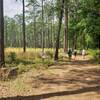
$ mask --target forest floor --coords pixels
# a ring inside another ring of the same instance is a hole
[[[87,58],[84,59],[80,56],[78,56],[77,60],[74,60],[70,62],[66,61],[66,59],[62,60],[64,61],[60,61],[55,65],[51,66],[47,69],[41,69],[43,68],[37,69],[33,69],[29,71],[18,76],[16,79],[8,81],[3,82],[0,82],[0,100],[100,100],[100,65],[92,62],[92,61]]]

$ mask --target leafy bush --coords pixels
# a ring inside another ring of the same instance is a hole
[[[95,60],[99,63],[100,63],[100,50],[96,50],[95,54],[93,56]]]
[[[88,52],[91,56],[93,60],[98,61],[96,62],[100,63],[100,50],[89,50]]]
[[[21,73],[29,71],[31,68],[30,64],[29,66],[27,65],[28,66],[24,65],[22,64],[24,63],[20,63],[17,67],[18,67],[18,73],[21,74]]]
[[[10,52],[10,54],[8,56],[8,60],[11,64],[12,63],[16,61],[16,53],[14,52]]]
[[[51,51],[46,51],[46,55],[51,58],[53,58],[53,52]]]
[[[42,61],[44,67],[48,68],[48,67],[53,65],[54,63],[52,59],[45,59],[43,63]]]

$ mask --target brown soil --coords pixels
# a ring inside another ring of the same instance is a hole
[[[44,70],[42,69],[37,70],[35,69],[18,76],[19,77],[14,80],[13,80],[6,82],[0,82],[0,100],[100,100],[100,65],[96,64],[92,62],[88,59],[83,59],[79,56],[77,59],[70,62],[64,61],[59,61],[59,63],[53,66],[51,66],[47,69]]]

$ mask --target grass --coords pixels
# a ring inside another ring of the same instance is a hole
[[[53,61],[53,56],[54,52],[53,49],[45,49],[45,53],[46,57],[44,60],[41,55],[42,55],[42,51],[41,53],[42,50],[39,48],[36,49],[32,48],[27,48],[26,52],[24,53],[23,54],[23,49],[21,48],[6,48],[5,51],[5,58],[6,66],[11,67],[18,67],[19,69],[19,73],[22,73],[27,71],[31,69],[32,68],[37,68],[41,66],[45,68],[47,68],[55,63]]]
[[[18,78],[19,79],[14,80],[16,81],[11,82],[12,86],[11,89],[17,91],[15,92],[20,93],[24,91],[28,91],[30,88],[30,86],[25,84],[23,81],[24,80],[22,80]]]
[[[45,68],[47,68],[52,65],[54,64],[53,58],[54,56],[54,50],[52,49],[44,49],[46,58],[44,60],[42,57],[42,49],[38,48],[37,49],[31,48],[27,48],[25,53],[23,53],[23,49],[21,48],[6,48],[5,51],[5,56],[6,66],[11,67],[18,67],[19,69],[19,73],[22,73],[27,71],[31,69],[32,68],[39,68],[41,66]],[[91,55],[91,58],[94,59],[100,63],[100,60],[98,56],[100,52],[100,50],[88,50],[88,54]],[[64,59],[65,55],[63,52],[63,49],[60,49],[59,52],[60,52],[59,56],[60,60]]]

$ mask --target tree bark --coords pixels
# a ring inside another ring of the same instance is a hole
[[[0,67],[4,65],[4,22],[3,9],[3,0],[0,0]]]
[[[66,0],[64,0],[64,52],[66,53],[68,50],[68,4]]]
[[[26,42],[25,29],[25,0],[23,0],[23,51],[26,52]]]
[[[58,32],[56,42],[56,46],[55,50],[56,48],[54,58],[55,61],[58,60],[58,56],[59,46],[59,42],[61,29],[62,22],[63,12],[64,4],[64,0],[61,0],[61,1],[60,14],[59,19]]]
[[[5,42],[4,40],[5,44],[4,43],[5,47],[8,47],[8,30],[7,29],[8,23],[9,22],[5,21],[5,26],[4,24],[5,28]]]
[[[42,0],[42,53],[44,53],[44,15],[43,2],[45,0]]]
[[[75,46],[74,44],[74,49],[77,49],[77,33],[75,33],[75,37],[74,38],[75,42],[74,40]]]
[[[36,15],[35,11],[36,9],[34,4],[33,4],[34,16],[34,32],[33,36],[34,42],[34,47],[36,50]]]

